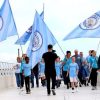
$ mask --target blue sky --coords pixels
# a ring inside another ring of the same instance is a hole
[[[100,10],[100,0],[9,0],[12,10],[15,21],[19,36],[21,36],[33,23],[35,11],[36,10],[40,13],[42,12],[43,8],[43,2],[44,4],[44,20],[47,25],[52,32],[59,43],[64,52],[67,50],[71,50],[73,55],[73,53],[74,49],[78,49],[79,51],[83,51],[85,56],[89,53],[88,52],[89,49],[93,49],[97,50],[97,47],[100,39],[76,39],[64,41],[61,40],[70,32],[80,23],[84,21],[85,19],[89,17],[94,13]],[[13,43],[17,40],[17,36],[12,36],[14,37],[10,37],[6,40],[2,42],[0,42],[0,61],[9,61],[11,62],[16,61],[17,51],[18,48],[21,48]],[[59,48],[57,44],[54,48],[57,51],[58,55],[62,57],[63,59],[63,54]],[[28,45],[28,42],[25,46],[21,46],[23,47],[23,50],[25,53]],[[2,4],[2,2],[5,0],[0,0],[0,8]],[[99,55],[99,51],[98,49],[98,53]]]

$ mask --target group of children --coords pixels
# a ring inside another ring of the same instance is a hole
[[[26,94],[30,94],[30,83],[31,69],[31,65],[29,63],[29,57],[28,57],[25,55],[23,55],[23,58],[17,57],[17,63],[14,67],[15,69],[15,73],[16,79],[17,87],[21,89],[23,87],[24,83],[24,78],[25,80]]]
[[[55,83],[57,88],[60,87],[61,81],[63,79],[65,85],[67,85],[67,88],[71,87],[72,89],[72,91],[73,93],[76,87],[76,91],[77,89],[78,83],[82,84],[80,86],[84,84],[86,86],[87,86],[90,79],[89,80],[90,74],[90,72],[89,63],[87,62],[88,61],[83,59],[81,68],[78,64],[77,62],[76,64],[76,60],[75,56],[70,57],[71,53],[70,55],[70,52],[66,52],[69,54],[67,54],[67,58],[62,61],[61,62],[59,55],[55,62],[56,78],[56,83]],[[16,74],[17,86],[20,87],[20,83],[22,83],[19,79],[18,77],[20,77],[20,75],[23,75],[25,79],[25,80],[26,93],[29,94],[30,92],[30,78],[32,74],[32,67],[29,63],[29,57],[25,56],[23,60],[20,60],[19,56],[17,59],[17,63],[18,62],[16,66]],[[45,68],[45,64],[42,58],[41,62],[38,63],[39,73],[39,78],[41,78],[41,82],[42,86],[46,86]],[[19,68],[20,69],[22,70],[20,74],[20,72]],[[80,80],[79,76],[80,78],[81,76],[81,82]],[[67,83],[66,81],[65,79],[67,79]]]
[[[78,77],[79,66],[78,65],[75,61],[75,57],[72,57],[71,59],[72,61],[69,65],[68,70],[66,76],[67,77],[68,77],[71,84],[70,84],[72,88],[72,90],[74,90],[75,86],[77,90],[78,82],[79,82]],[[56,76],[56,86],[57,88],[60,87],[61,81],[63,79],[62,70],[63,72],[62,67],[63,69],[62,62],[60,61],[60,57],[58,57],[55,62]],[[89,71],[88,66],[86,62],[87,61],[84,61],[82,69],[82,75],[83,83],[85,86],[88,81],[89,77]],[[39,66],[40,70],[40,74],[42,86],[45,86],[46,84],[46,80],[44,72],[45,68],[45,63],[44,65],[43,59],[40,63],[40,68]]]

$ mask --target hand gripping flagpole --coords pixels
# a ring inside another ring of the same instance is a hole
[[[20,52],[18,47],[18,57],[20,57]]]

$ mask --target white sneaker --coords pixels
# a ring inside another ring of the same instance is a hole
[[[17,89],[20,89],[20,87],[17,87]]]
[[[21,91],[24,91],[24,88],[21,88]]]
[[[72,89],[72,93],[76,92],[75,91],[75,89]]]

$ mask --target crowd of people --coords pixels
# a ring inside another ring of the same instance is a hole
[[[51,91],[53,95],[56,95],[55,88],[59,88],[63,80],[63,82],[67,89],[71,88],[73,93],[78,90],[78,86],[82,87],[83,85],[85,86],[89,86],[87,85],[91,84],[92,90],[96,90],[97,88],[97,75],[99,71],[100,73],[100,55],[98,58],[95,50],[91,50],[89,51],[89,55],[85,58],[83,54],[83,52],[78,52],[78,50],[75,50],[74,53],[76,54],[72,55],[71,56],[71,51],[66,51],[66,54],[63,60],[62,61],[58,55],[57,55],[53,49],[53,47],[50,43],[50,45],[48,45],[48,51],[45,53],[43,55],[40,62],[37,63],[34,67],[30,65],[29,61],[30,61],[26,54],[23,54],[22,57],[17,57],[17,64],[13,67],[15,68],[15,72],[17,87],[21,89],[23,88],[25,81],[26,94],[30,94],[31,92],[31,88],[34,88],[34,76],[36,80],[36,85],[38,89],[39,85],[39,79],[41,79],[41,84],[44,88],[45,85],[47,88],[47,95],[49,96],[51,93]],[[52,86],[50,86],[50,82],[52,81]]]

